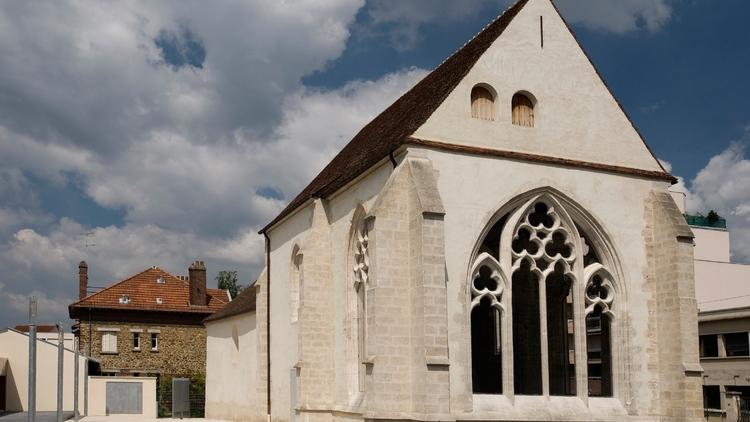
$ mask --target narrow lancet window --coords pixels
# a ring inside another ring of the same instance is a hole
[[[600,275],[594,275],[587,288],[586,292],[587,302],[591,303],[586,319],[588,378],[588,392],[590,397],[612,397],[613,393],[612,366],[612,357],[611,318],[606,311],[612,302],[612,294],[606,281]]]
[[[359,221],[358,227],[355,233],[354,246],[354,287],[356,294],[356,312],[355,316],[356,320],[357,358],[357,381],[358,391],[364,391],[365,387],[365,362],[367,358],[366,351],[366,290],[369,277],[369,233],[366,220]]]
[[[514,386],[515,394],[524,395],[542,395],[542,390],[540,322],[539,293],[539,281],[537,275],[531,272],[531,263],[527,260],[523,260],[518,270],[514,272],[512,279],[513,332]]]
[[[473,390],[475,394],[502,394],[502,389],[501,367],[502,363],[501,353],[502,349],[498,342],[500,331],[500,312],[489,304],[489,300],[482,300],[479,306],[472,311],[472,361],[477,363],[472,367],[472,376]]]
[[[546,285],[547,315],[547,332],[549,368],[550,395],[567,396],[576,394],[575,367],[574,328],[572,290],[572,279],[565,274],[564,264],[558,263],[555,267],[554,271],[547,276]]]
[[[301,299],[303,284],[303,256],[298,247],[295,246],[292,256],[290,288],[289,292],[290,294],[290,321],[295,324],[299,318],[299,311],[301,303]]]

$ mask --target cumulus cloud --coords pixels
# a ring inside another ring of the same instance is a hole
[[[644,30],[654,33],[661,29],[671,19],[673,12],[671,0],[559,0],[557,4],[562,14],[573,24],[579,24],[591,29],[621,34]]]
[[[706,214],[709,210],[714,210],[727,219],[729,227],[733,261],[750,263],[750,161],[747,157],[747,143],[750,139],[750,133],[745,135],[744,139],[733,144],[721,153],[711,158],[709,162],[688,185],[683,180],[680,187],[687,193],[687,207],[689,212]]]
[[[514,2],[510,0],[465,0],[461,1],[445,0],[370,0],[368,4],[368,13],[373,25],[371,31],[387,33],[394,47],[400,50],[409,50],[415,48],[422,39],[420,33],[421,27],[428,23],[444,23],[474,17],[480,12],[494,10],[499,13]],[[620,34],[640,31],[657,32],[670,20],[673,12],[670,0],[557,0],[556,3],[564,17],[572,24],[578,24],[591,29]]]
[[[104,286],[153,264],[182,274],[195,258],[206,259],[210,274],[223,269],[239,269],[243,284],[253,281],[262,266],[263,239],[256,234],[365,123],[426,74],[420,69],[407,69],[370,81],[352,81],[335,90],[311,89],[301,84],[302,77],[321,68],[344,52],[350,27],[365,0],[301,1],[291,7],[285,2],[231,2],[209,5],[201,1],[133,2],[118,4],[38,2],[0,4],[0,53],[5,59],[0,71],[0,260],[5,272],[0,276],[0,326],[26,319],[20,307],[10,306],[32,294],[54,302],[56,319],[66,316],[65,306],[76,296],[77,262],[89,260],[92,284]],[[123,220],[103,227],[49,213],[39,199],[34,180],[66,190],[73,186],[103,208],[123,211]]]
[[[423,24],[433,22],[449,22],[473,17],[486,6],[493,5],[500,11],[503,5],[509,4],[508,0],[465,0],[461,1],[447,0],[412,0],[408,1],[396,0],[371,0],[368,5],[368,15],[372,22],[372,31],[378,31],[386,33],[390,38],[392,45],[399,50],[409,50],[415,48],[421,40],[420,30]]]

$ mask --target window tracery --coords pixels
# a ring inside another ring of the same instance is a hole
[[[351,365],[349,370],[350,374],[350,393],[354,395],[359,392],[364,391],[365,384],[366,339],[366,316],[367,288],[370,277],[370,231],[368,225],[368,221],[364,216],[364,210],[359,208],[353,221],[351,247],[352,279],[351,291],[349,295],[349,310],[351,317],[351,334],[349,342]]]
[[[470,274],[472,357],[472,381],[475,394],[537,395],[564,396],[587,395],[586,388],[581,392],[578,386],[588,384],[588,396],[613,396],[611,322],[614,318],[615,292],[614,278],[601,259],[590,239],[573,221],[558,201],[547,195],[540,195],[502,217],[487,233],[481,244]],[[503,391],[502,385],[512,386],[512,391]],[[596,325],[598,331],[594,334],[590,326]],[[512,372],[504,370],[504,366],[512,367]],[[503,333],[503,327],[513,333]]]

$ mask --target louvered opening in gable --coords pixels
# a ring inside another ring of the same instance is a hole
[[[491,121],[495,120],[495,96],[492,89],[489,86],[482,84],[473,87],[471,93],[471,110],[472,118]]]
[[[516,93],[512,98],[512,122],[514,125],[526,127],[534,127],[535,123],[535,101],[533,101],[531,97],[523,93]]]

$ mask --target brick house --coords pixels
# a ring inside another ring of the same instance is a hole
[[[206,336],[202,320],[224,307],[230,300],[228,292],[224,290],[206,288],[206,269],[203,261],[197,261],[189,267],[189,276],[176,276],[156,267],[152,267],[93,294],[88,294],[88,267],[85,261],[79,264],[79,300],[69,306],[70,317],[78,321],[74,330],[80,341],[80,351],[100,361],[102,374],[155,375],[182,375],[204,374],[206,362]]]

